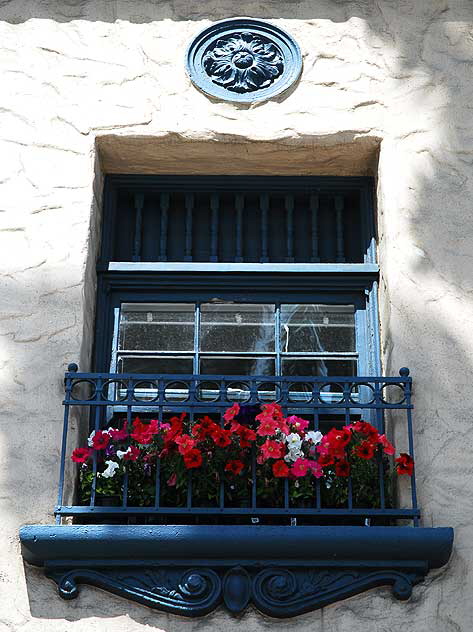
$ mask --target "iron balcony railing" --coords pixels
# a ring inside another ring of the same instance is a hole
[[[414,458],[411,392],[412,382],[408,369],[400,369],[400,377],[323,377],[160,375],[78,373],[77,365],[71,364],[65,376],[64,421],[58,499],[55,509],[56,520],[59,525],[63,517],[73,516],[76,521],[138,520],[157,521],[192,521],[206,519],[257,523],[263,520],[319,521],[325,524],[375,519],[382,524],[406,518],[417,526],[420,512],[417,506],[415,475],[410,476],[410,490],[399,495],[394,484],[392,496],[385,493],[391,483],[387,479],[386,457],[378,457],[377,477],[370,482],[378,500],[370,506],[359,506],[351,477],[347,479],[347,497],[343,506],[324,506],[323,479],[314,481],[312,501],[301,506],[291,502],[290,487],[295,482],[286,479],[282,482],[280,502],[275,506],[267,506],[258,498],[256,455],[253,451],[247,502],[242,506],[228,506],[224,487],[230,483],[222,477],[218,502],[213,506],[196,506],[193,502],[193,473],[188,476],[186,500],[178,506],[163,505],[162,499],[165,482],[160,477],[160,461],[157,455],[154,497],[146,506],[133,506],[129,503],[127,473],[123,477],[122,490],[119,506],[104,506],[97,494],[97,454],[93,458],[93,475],[89,501],[85,504],[65,505],[65,483],[76,465],[71,462],[68,438],[71,416],[97,431],[112,426],[116,427],[126,419],[130,425],[135,417],[167,419],[172,414],[186,413],[191,422],[206,414],[218,420],[225,410],[237,401],[243,410],[256,411],[261,404],[277,401],[287,415],[296,414],[310,421],[311,429],[324,431],[332,427],[346,425],[361,419],[371,423],[381,432],[385,432],[386,422],[401,440],[403,449],[396,445],[398,451],[406,451]]]

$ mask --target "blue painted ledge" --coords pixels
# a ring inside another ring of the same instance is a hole
[[[200,616],[210,612],[223,602],[231,613],[240,614],[251,601],[261,612],[274,617],[285,618],[313,610],[376,586],[390,585],[396,598],[404,600],[410,597],[413,586],[423,580],[428,571],[446,565],[454,543],[452,528],[275,526],[228,526],[82,525],[66,526],[32,525],[20,529],[21,551],[26,562],[44,568],[45,574],[57,583],[61,597],[71,599],[77,596],[79,583],[89,584],[154,608],[186,616]]]

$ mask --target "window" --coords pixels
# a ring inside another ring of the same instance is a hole
[[[377,271],[369,178],[255,177],[139,177],[113,176],[107,180],[102,254],[98,269],[99,283],[96,347],[96,369],[128,373],[153,373],[219,375],[345,375],[378,373],[376,287]]]
[[[396,377],[380,377],[377,337],[376,285],[377,281],[369,178],[188,178],[115,176],[107,178],[102,255],[98,267],[95,373],[81,373],[71,364],[65,378],[65,409],[56,525],[25,526],[20,533],[24,559],[43,566],[66,600],[77,595],[79,583],[88,583],[149,606],[188,616],[206,615],[223,601],[232,613],[242,613],[249,601],[269,616],[286,617],[308,612],[371,587],[388,584],[397,598],[406,599],[428,569],[443,566],[451,553],[452,529],[415,529],[392,525],[392,520],[419,520],[414,476],[411,481],[411,504],[392,502],[388,459],[379,451],[369,465],[360,455],[360,469],[306,478],[304,491],[297,476],[267,474],[255,448],[240,441],[263,403],[280,400],[283,415],[302,415],[311,431],[349,424],[362,416],[382,429],[384,412],[404,426],[408,453],[413,456],[411,381],[407,368]],[[216,458],[212,443],[205,447],[209,476],[182,470],[178,486],[175,461],[168,460],[162,426],[183,413],[194,437],[205,430],[201,413],[217,437],[233,431],[222,429],[222,414],[232,402],[241,404],[234,446],[245,472],[241,478]],[[89,418],[99,446],[80,449],[78,504],[67,504],[69,412]],[[133,427],[139,447],[120,443]],[[118,477],[113,474],[120,465],[109,458],[130,456]],[[155,423],[132,422],[136,414]],[[145,433],[155,433],[157,443],[150,443]],[[146,446],[140,463],[133,457]],[[81,524],[62,525],[63,517]],[[114,447],[105,436],[118,438]]]

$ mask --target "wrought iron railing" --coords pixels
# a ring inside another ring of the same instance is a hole
[[[89,423],[92,430],[98,431],[125,419],[130,423],[137,415],[164,419],[171,414],[186,412],[191,423],[206,413],[220,419],[223,412],[235,402],[253,412],[262,404],[275,401],[280,404],[285,414],[296,414],[310,421],[311,429],[323,431],[332,427],[346,425],[361,419],[371,422],[380,432],[384,432],[386,421],[395,429],[396,437],[402,437],[403,448],[414,458],[411,393],[412,380],[407,369],[400,369],[400,377],[324,377],[152,375],[93,373],[79,373],[73,363],[65,376],[64,422],[58,500],[55,512],[58,525],[63,517],[72,516],[78,521],[134,520],[189,521],[206,519],[257,523],[264,520],[308,521],[334,524],[375,519],[382,525],[401,519],[411,520],[417,526],[420,513],[417,506],[415,476],[410,477],[410,492],[399,495],[385,474],[393,465],[386,467],[386,458],[379,455],[376,476],[371,482],[376,501],[369,506],[360,506],[351,478],[347,478],[347,494],[344,506],[325,506],[324,501],[324,480],[314,480],[313,498],[302,506],[291,502],[290,487],[295,481],[282,481],[280,502],[275,506],[267,506],[258,498],[256,456],[253,452],[247,501],[240,506],[226,504],[225,477],[220,480],[220,493],[214,506],[196,506],[193,502],[193,475],[189,473],[185,502],[175,506],[164,505],[162,501],[165,482],[160,479],[160,462],[157,456],[154,497],[146,506],[133,506],[129,503],[127,473],[124,477],[119,506],[103,506],[97,494],[97,457],[94,453],[90,500],[85,504],[65,505],[65,480],[74,465],[70,460],[68,437],[71,413],[83,423]]]

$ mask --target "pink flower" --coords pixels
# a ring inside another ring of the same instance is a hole
[[[260,452],[265,460],[271,458],[278,459],[282,457],[285,450],[285,446],[281,443],[279,441],[267,439],[260,447]]]
[[[293,426],[296,432],[298,432],[305,431],[309,425],[309,421],[306,420],[299,417],[295,415],[289,416],[291,417],[286,418],[286,422],[291,426]]]
[[[278,422],[274,420],[270,417],[264,417],[260,420],[260,424],[256,432],[260,436],[269,436],[274,435],[279,427]]]
[[[175,486],[177,481],[177,474],[173,472],[167,481],[167,485],[171,487]]]
[[[123,424],[121,429],[109,428],[108,431],[112,439],[120,441],[126,439],[128,436],[127,426],[127,422],[126,419],[123,423]]]
[[[291,469],[291,474],[296,477],[304,477],[307,473],[309,469],[310,462],[306,459],[302,458],[298,458],[294,463]]]
[[[384,435],[380,435],[377,442],[383,446],[383,451],[388,455],[394,455],[395,453],[395,449],[394,447],[389,441],[386,437],[386,435],[382,434]]]
[[[232,421],[237,414],[238,416],[239,410],[240,412],[240,407],[238,403],[234,403],[231,407],[227,409],[223,416],[224,420],[228,422]]]
[[[318,462],[314,461],[310,461],[309,464],[309,469],[311,470],[312,474],[315,478],[321,478],[324,474],[323,469]]]

